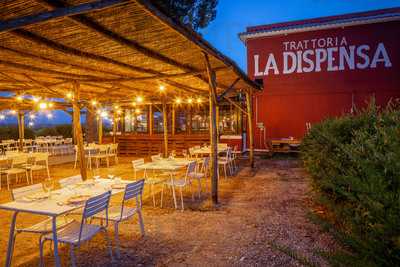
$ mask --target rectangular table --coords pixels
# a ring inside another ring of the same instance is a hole
[[[169,172],[169,175],[171,180],[173,197],[175,209],[177,209],[177,205],[175,189],[174,184],[174,173],[188,166],[194,160],[190,160],[183,158],[176,158],[172,159],[163,159],[151,162],[145,163],[136,167],[138,169],[148,171],[146,170],[160,171],[164,171]]]
[[[54,251],[55,263],[57,267],[61,266],[60,259],[58,253],[58,244],[56,224],[56,218],[62,215],[66,214],[83,207],[86,203],[82,203],[77,205],[68,205],[63,203],[72,196],[81,194],[95,196],[110,190],[113,196],[114,195],[125,191],[122,189],[112,189],[111,187],[114,181],[109,179],[98,179],[100,180],[93,185],[83,185],[77,186],[73,189],[65,188],[57,190],[52,192],[51,198],[43,200],[29,202],[21,200],[18,200],[2,204],[0,204],[0,209],[12,211],[13,213],[12,219],[10,227],[8,246],[6,262],[7,267],[11,266],[14,243],[14,234],[17,216],[21,212],[52,217],[52,228],[54,243]],[[122,180],[121,183],[128,183],[133,181]]]
[[[209,147],[201,147],[203,148],[194,149],[193,152],[194,154],[198,155],[211,154],[211,148]],[[217,150],[217,154],[226,152],[228,148],[227,147],[221,148],[223,147],[218,147]]]

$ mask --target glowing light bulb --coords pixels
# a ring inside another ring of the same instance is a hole
[[[54,118],[53,117],[53,114],[49,113],[48,115],[47,113],[47,118],[50,119]]]
[[[101,117],[106,118],[108,115],[109,114],[105,111],[102,111],[100,114]]]
[[[31,121],[27,124],[31,127],[34,126],[34,122]]]
[[[143,101],[143,97],[139,96],[136,97],[136,102],[138,103],[142,103]]]
[[[97,105],[97,101],[96,100],[92,100],[91,103],[94,107],[95,106]]]
[[[5,115],[1,114],[0,115],[0,120],[4,120],[5,119]]]
[[[18,96],[16,97],[17,101],[21,102],[23,100],[22,96]]]
[[[34,114],[30,114],[29,117],[31,119],[35,119],[36,116]]]
[[[48,102],[48,107],[52,108],[54,105],[51,101],[49,104]]]
[[[202,102],[201,98],[198,98],[197,101],[197,103],[201,103]]]
[[[190,104],[194,103],[193,102],[193,99],[191,98],[190,98],[186,101]]]
[[[117,110],[117,114],[121,114],[123,112],[121,110]]]
[[[68,99],[72,99],[73,95],[71,92],[68,92],[66,95],[66,96]]]
[[[166,91],[164,90],[166,89],[164,85],[160,85],[159,88],[160,92]]]
[[[178,104],[179,104],[183,101],[179,98],[178,98],[174,101]]]
[[[10,110],[10,114],[15,115],[17,113],[16,110]]]
[[[39,104],[39,108],[42,109],[46,109],[48,105],[46,104],[48,103],[42,102]]]
[[[136,109],[135,112],[137,114],[138,114],[142,111],[140,109]]]
[[[39,98],[35,97],[34,96],[32,100],[34,100],[32,101],[36,103],[39,102]]]
[[[135,107],[137,104],[136,102],[133,102],[132,105],[133,106]]]

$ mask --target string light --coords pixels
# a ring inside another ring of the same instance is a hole
[[[183,101],[179,98],[178,98],[174,101],[178,104],[179,104]]]
[[[191,98],[190,98],[186,101],[190,104],[194,103],[193,102],[193,99]]]
[[[138,104],[136,102],[132,102],[132,106],[136,107],[135,106]]]
[[[31,127],[35,126],[34,125],[34,122],[31,121],[27,124]]]
[[[39,108],[42,109],[46,109],[48,106],[46,102],[42,102],[40,103],[39,104]]]
[[[143,97],[139,96],[136,97],[136,102],[138,103],[142,103],[143,101]]]
[[[53,118],[53,114],[52,113],[48,113],[47,116],[48,119],[52,119]]]
[[[196,102],[199,104],[202,102],[201,98],[198,98]]]
[[[5,115],[4,114],[0,114],[0,120],[5,120]]]
[[[31,119],[35,119],[36,116],[34,114],[30,114],[29,117]]]
[[[23,99],[23,97],[22,96],[18,96],[16,97],[17,101],[21,102]]]
[[[108,117],[108,113],[106,111],[102,111],[100,114],[101,117],[106,118]]]
[[[96,100],[92,100],[91,103],[94,107],[95,106],[97,105],[97,101]]]
[[[117,110],[117,114],[121,114],[123,112],[121,110]]]
[[[52,108],[54,105],[51,101],[49,104],[48,102],[48,107]]]
[[[135,113],[138,114],[140,114],[141,110],[139,109],[135,109]]]
[[[10,110],[10,114],[15,115],[17,113],[16,110]]]
[[[68,99],[72,99],[73,98],[73,94],[70,92],[69,91],[66,95],[66,96]]]
[[[164,92],[166,88],[165,87],[164,85],[160,85],[159,88],[160,92]]]
[[[32,100],[34,100],[32,101],[36,103],[39,102],[39,98],[35,97],[34,96]]]

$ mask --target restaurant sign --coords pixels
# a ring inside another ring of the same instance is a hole
[[[270,53],[264,59],[260,60],[260,54],[254,54],[254,77],[296,73],[325,72],[333,72],[359,69],[357,70],[372,69],[379,67],[388,68],[392,68],[392,63],[390,55],[383,42],[380,42],[375,45],[364,44],[356,45],[349,42],[345,36],[338,36],[294,41],[285,41],[281,43],[282,50],[282,54]]]

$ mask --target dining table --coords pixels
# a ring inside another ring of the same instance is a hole
[[[70,213],[75,210],[84,207],[85,201],[77,203],[71,203],[67,200],[77,196],[86,196],[87,198],[101,194],[110,190],[112,195],[124,192],[124,186],[120,186],[132,182],[128,180],[115,179],[101,179],[89,180],[70,186],[50,192],[47,197],[42,197],[37,199],[25,197],[6,203],[0,204],[0,209],[10,211],[12,212],[12,218],[10,226],[6,262],[5,266],[9,267],[11,265],[14,243],[14,236],[17,217],[19,213],[26,213],[51,217],[52,221],[52,230],[55,262],[55,266],[59,267],[61,264],[59,254],[57,234],[56,221],[58,217]]]
[[[193,149],[192,153],[198,155],[210,155],[211,153],[211,147],[200,147],[202,148],[197,148]],[[217,153],[223,153],[227,151],[228,147],[218,147],[217,149]]]
[[[186,167],[192,162],[195,160],[184,158],[163,158],[158,160],[146,163],[143,164],[136,167],[136,169],[146,171],[160,171],[167,172],[171,181],[172,187],[173,198],[175,209],[179,208],[178,207],[177,205],[176,194],[174,183],[174,178],[176,173]]]

